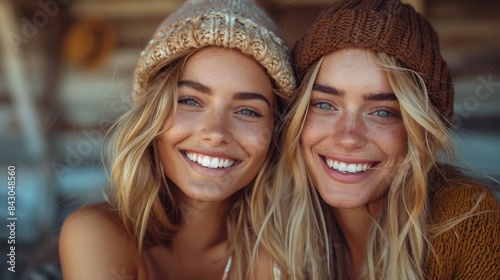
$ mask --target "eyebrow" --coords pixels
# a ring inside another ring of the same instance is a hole
[[[363,100],[368,101],[396,101],[398,100],[395,94],[393,93],[373,93],[371,94],[365,95],[363,96]]]
[[[200,83],[194,81],[188,80],[181,80],[180,82],[179,80],[178,87],[186,86],[202,93],[211,94],[212,92],[212,90],[208,87]]]
[[[328,94],[336,95],[342,97],[343,97],[345,93],[340,90],[339,90],[334,87],[318,84],[313,84],[313,88],[312,89],[313,91],[317,91]]]
[[[398,100],[395,94],[391,92],[392,93],[386,93],[382,92],[380,93],[373,93],[367,94],[362,97],[364,101],[394,101]],[[337,96],[342,97],[346,94],[343,91],[338,89],[334,87],[318,84],[314,84],[313,86],[313,90],[328,94],[336,95]]]
[[[267,97],[262,94],[255,92],[238,92],[234,95],[234,99],[239,100],[259,100],[263,101],[269,106],[271,106],[270,102]],[[185,86],[193,89],[202,93],[208,94],[212,94],[212,89],[209,87],[197,82],[189,80],[181,80],[178,84],[179,87]]]
[[[235,99],[240,100],[260,100],[264,101],[270,108],[270,102],[267,97],[259,93],[251,92],[239,92],[235,94]]]

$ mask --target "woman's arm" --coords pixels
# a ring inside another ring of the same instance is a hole
[[[484,198],[481,202],[475,215],[460,224],[458,231],[462,233],[462,239],[457,241],[463,244],[460,262],[457,267],[456,279],[500,279],[500,208],[497,200],[492,193],[487,192]]]
[[[461,217],[472,209],[476,209],[464,219],[459,219],[459,223],[452,228],[434,238],[433,243],[434,250],[430,257],[429,269],[430,279],[500,279],[500,205],[493,193],[489,189],[474,183],[457,186],[443,188],[431,202],[431,211],[435,224],[447,223]],[[481,201],[477,205],[477,199],[482,197]]]
[[[102,280],[117,279],[137,279],[138,267],[140,260],[136,246],[119,225],[118,220],[107,204],[98,204],[96,205],[86,206],[72,213],[65,221],[62,227],[59,243],[59,252],[64,280],[89,279]]]

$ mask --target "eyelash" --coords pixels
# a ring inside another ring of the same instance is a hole
[[[264,115],[254,109],[246,107],[239,109],[237,112],[240,114],[247,116],[257,118],[257,117],[261,117]],[[192,97],[181,97],[178,99],[178,103],[187,106],[201,107],[200,103],[194,98]],[[248,111],[251,113],[247,114],[243,114],[242,111]],[[187,104],[190,103],[193,102],[197,104]]]
[[[385,107],[376,107],[378,108],[374,108],[371,112],[372,115],[373,113],[376,117],[383,118],[398,118],[401,116],[399,112],[393,109]],[[388,116],[381,116],[376,113],[380,113],[378,112],[386,112],[390,115]]]
[[[322,100],[315,100],[310,102],[311,106],[313,106],[321,110],[334,110],[335,108],[330,102]],[[327,105],[331,108],[323,108],[319,107],[322,105]]]
[[[181,97],[178,99],[178,103],[181,104],[188,106],[195,106],[200,107],[200,104],[195,98],[191,97]],[[197,104],[188,104],[188,102],[194,102]]]
[[[372,110],[371,110],[370,114],[374,114],[376,117],[383,118],[397,118],[401,117],[400,113],[397,111],[393,109],[385,107],[378,107]],[[336,109],[330,102],[322,100],[314,100],[316,101],[311,101],[311,106],[313,106],[321,110],[327,111],[328,110],[336,110]],[[376,113],[380,113],[378,112],[387,112],[389,116],[381,116]],[[325,105],[329,106],[329,108],[323,108],[320,106],[324,106]]]
[[[262,117],[263,115],[259,112],[254,109],[245,107],[238,110],[238,113],[241,113],[243,111],[248,111],[251,113],[249,114],[242,114],[250,117]]]

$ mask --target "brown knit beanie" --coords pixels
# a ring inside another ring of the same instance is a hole
[[[446,122],[452,121],[453,109],[454,90],[448,67],[440,53],[439,44],[437,34],[428,21],[414,10],[412,6],[402,3],[398,0],[350,0],[346,1],[338,1],[321,13],[310,28],[299,40],[295,45],[292,54],[299,78],[310,67],[323,56],[339,49],[351,47],[368,49],[378,52],[382,52],[397,58],[405,67],[417,72],[424,80],[432,103],[443,116]]]
[[[210,46],[217,46],[236,49],[252,57],[262,65],[274,81],[278,89],[287,97],[291,95],[295,87],[295,81],[289,61],[286,44],[280,36],[279,30],[270,17],[251,0],[187,0],[182,6],[163,21],[142,53],[135,71],[133,96],[137,95],[144,88],[152,69],[166,59],[175,54],[180,54],[188,50],[197,49]]]

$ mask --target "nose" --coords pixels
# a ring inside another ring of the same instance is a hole
[[[203,122],[203,126],[201,130],[201,138],[212,146],[218,146],[229,143],[233,140],[233,136],[228,118],[227,112],[214,112],[207,117]]]
[[[362,117],[358,114],[345,112],[339,118],[332,129],[335,131],[333,137],[336,144],[337,148],[342,149],[345,151],[350,151],[359,148],[363,147],[367,143],[366,132]]]

